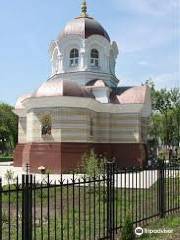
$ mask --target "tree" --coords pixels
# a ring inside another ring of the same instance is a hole
[[[177,88],[175,88],[171,90],[171,95],[172,109],[172,113],[175,124],[175,141],[177,146],[179,146],[180,144],[180,90]]]
[[[95,153],[93,149],[91,149],[90,152],[85,153],[82,158],[84,166],[84,174],[85,172],[88,176],[92,176],[91,177],[95,175],[96,176],[97,176],[103,172],[103,169],[104,165],[107,161],[104,156],[99,156]]]
[[[160,140],[164,139],[163,122],[162,115],[159,113],[154,113],[151,118],[150,121],[149,127],[148,130],[148,135],[150,136],[151,144],[152,142],[152,147],[154,147],[158,146]]]
[[[159,141],[160,142],[167,148],[167,146],[179,146],[180,144],[180,89],[176,88],[170,90],[166,89],[162,89],[158,90],[155,87],[155,85],[151,79],[148,79],[145,84],[149,86],[151,88],[152,106],[152,116],[150,120],[149,131],[151,146],[155,147],[159,145]]]
[[[171,94],[167,89],[162,89],[158,91],[156,91],[154,98],[155,96],[154,102],[155,102],[154,106],[155,110],[159,111],[162,115],[164,118],[164,126],[165,134],[164,141],[165,145],[169,145],[170,144],[169,140],[169,136],[168,119],[168,112],[172,109]]]
[[[4,103],[0,103],[0,151],[1,149],[2,153],[12,151],[15,146],[17,142],[18,129],[17,124],[17,117],[13,112],[13,107],[9,105]]]

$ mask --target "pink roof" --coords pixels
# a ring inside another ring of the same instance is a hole
[[[68,96],[85,97],[92,97],[92,96],[87,90],[80,86],[75,82],[74,81],[66,80],[52,79],[54,80],[50,80],[43,83],[36,92],[35,91],[34,97],[41,97],[60,96]]]
[[[121,104],[143,104],[145,102],[145,98],[147,89],[147,86],[137,86],[139,87],[134,87],[127,90],[120,95],[115,96],[117,97],[117,101]]]

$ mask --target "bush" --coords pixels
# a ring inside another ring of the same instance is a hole
[[[9,162],[13,161],[13,157],[3,157],[5,156],[1,157],[0,155],[0,162]]]
[[[14,173],[12,170],[7,170],[5,174],[5,179],[7,180],[8,184],[12,184],[15,180]]]
[[[4,210],[2,210],[2,223],[8,223],[8,215],[6,211]]]
[[[124,225],[122,229],[122,233],[121,238],[123,240],[134,240],[135,238],[133,223],[131,219],[131,215],[132,214],[128,213],[127,217],[126,217]]]
[[[103,171],[103,167],[106,160],[106,159],[101,156],[99,156],[95,153],[93,149],[91,149],[89,153],[85,153],[82,159],[84,164],[83,170],[85,171],[83,172],[89,176],[96,176],[102,173]]]

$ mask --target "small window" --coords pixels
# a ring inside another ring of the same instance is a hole
[[[70,53],[70,66],[73,66],[71,67],[76,66],[79,64],[79,53],[78,49],[72,49]]]
[[[94,49],[92,49],[91,52],[91,58],[90,63],[91,61],[91,66],[98,67],[99,65],[99,54],[98,50]]]
[[[51,117],[50,115],[44,115],[41,120],[41,135],[43,136],[47,136],[51,135],[52,124]]]
[[[90,121],[90,136],[92,137],[94,133],[93,130],[94,125],[93,118],[91,118]]]

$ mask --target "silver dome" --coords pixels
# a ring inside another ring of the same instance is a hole
[[[108,34],[105,29],[101,26],[101,24],[94,19],[90,17],[87,16],[83,17],[81,16],[76,18],[67,24],[64,29],[60,34],[58,38],[60,40],[65,37],[71,35],[76,35],[81,37],[85,39],[93,35],[98,35],[102,36],[108,40],[110,43],[110,38]]]

